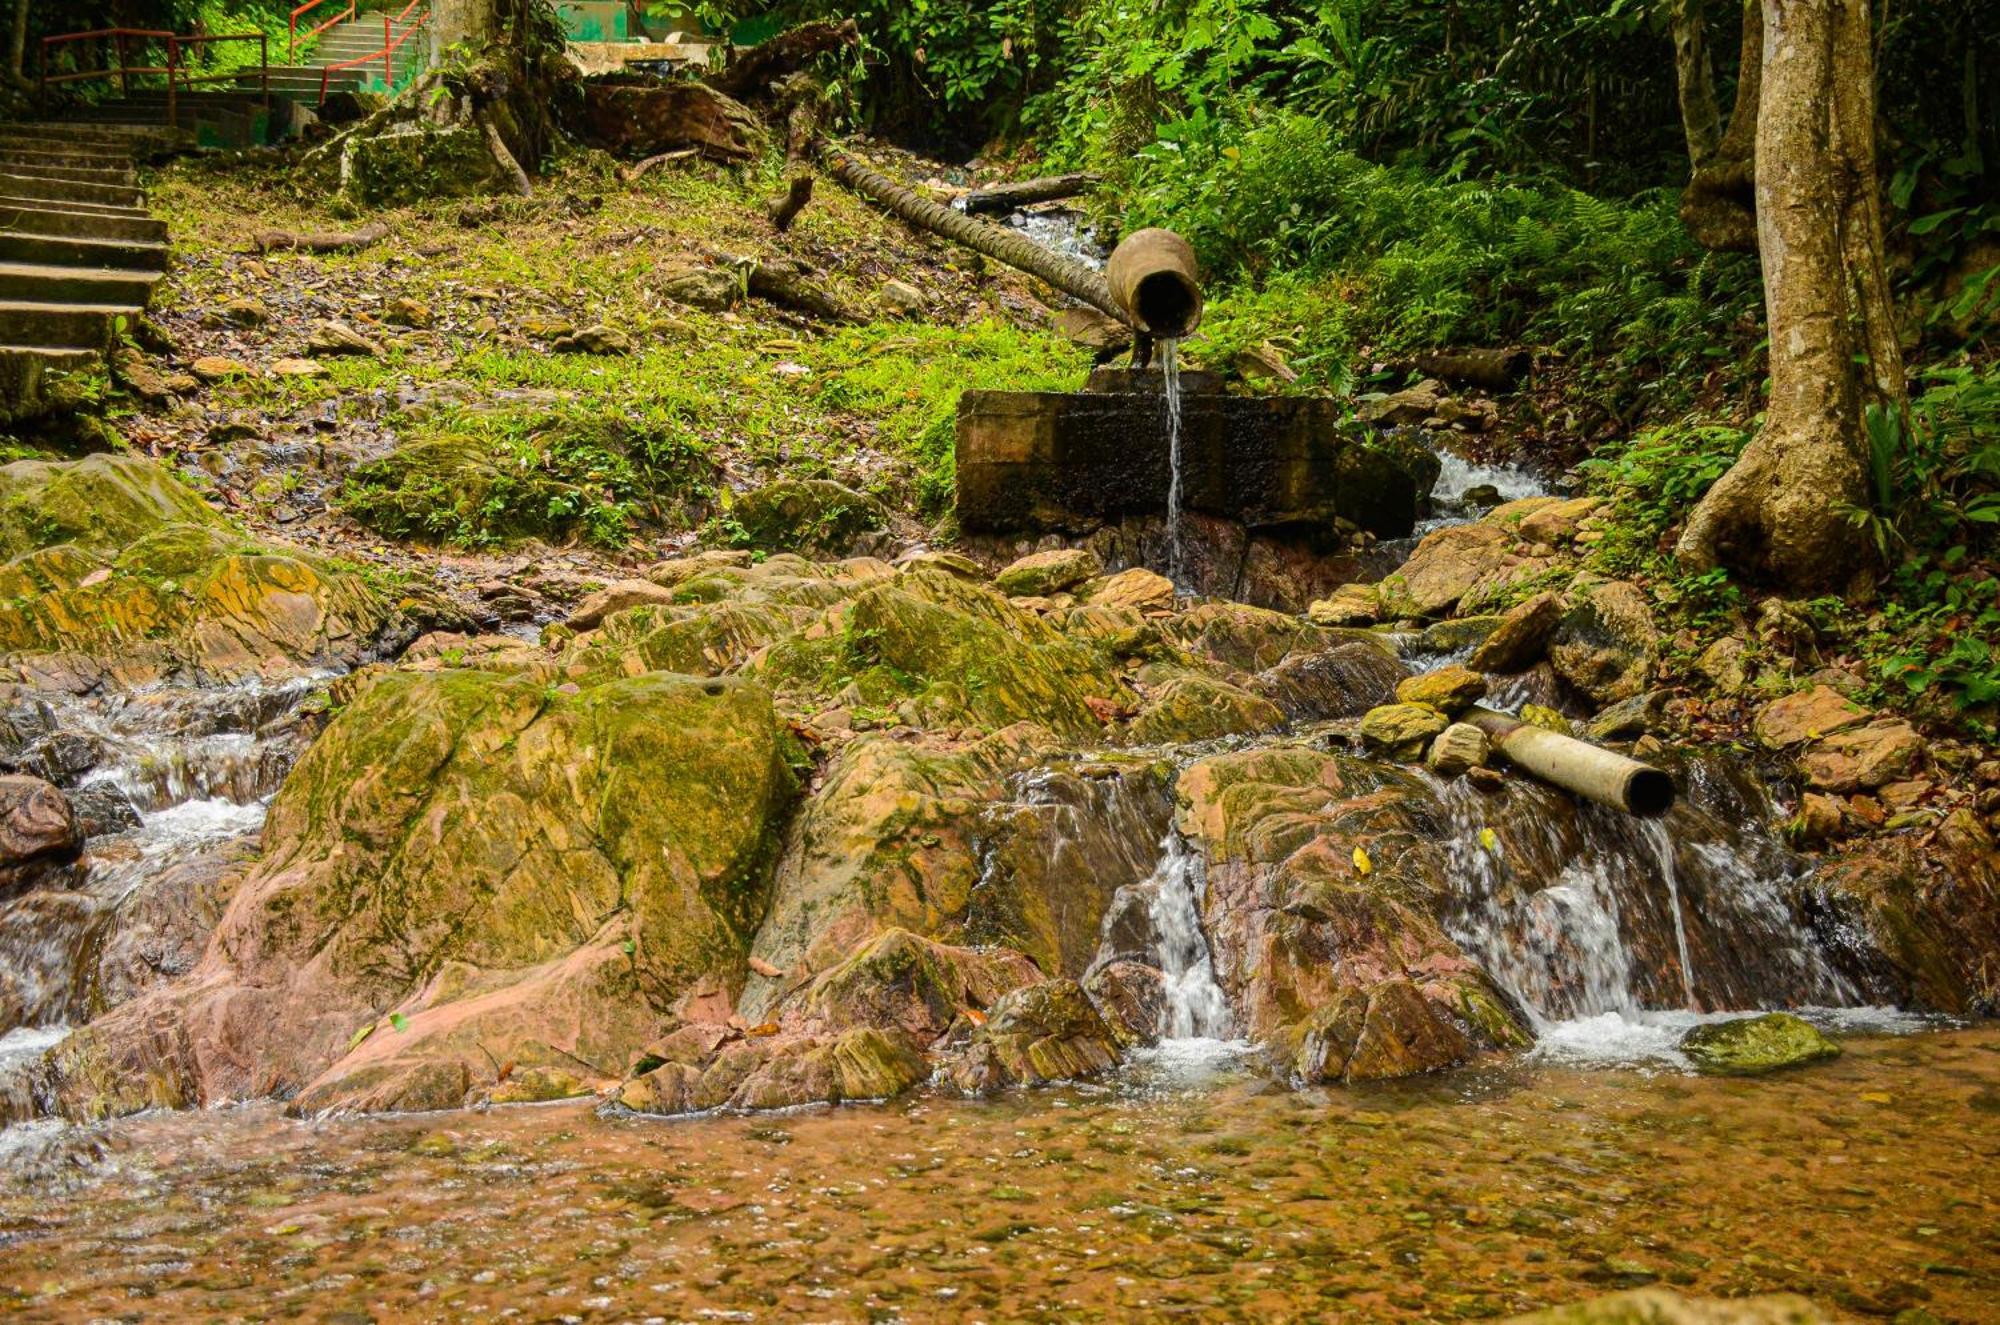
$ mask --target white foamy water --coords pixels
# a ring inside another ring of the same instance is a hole
[[[1149,914],[1158,937],[1157,962],[1163,977],[1165,1012],[1160,1032],[1163,1041],[1228,1040],[1234,1025],[1225,995],[1214,978],[1213,957],[1199,920],[1205,880],[1201,861],[1177,832],[1169,829],[1159,867],[1150,881],[1152,892]]]
[[[219,798],[186,801],[168,808],[146,813],[137,835],[147,853],[250,834],[261,828],[267,815],[267,805],[262,801],[241,803]]]
[[[1681,1038],[1693,1027],[1762,1015],[1762,1009],[1704,1014],[1684,1011],[1616,1011],[1539,1025],[1530,1060],[1588,1066],[1650,1066],[1693,1071],[1692,1064],[1678,1049]],[[1932,1027],[1934,1020],[1892,1007],[1870,1007],[1788,1009],[1826,1031],[1837,1034],[1906,1034]]]
[[[31,1060],[59,1042],[69,1034],[71,1029],[67,1024],[42,1027],[18,1027],[0,1035],[0,1072]]]
[[[1545,484],[1528,469],[1512,465],[1486,465],[1470,462],[1444,447],[1432,447],[1441,464],[1439,476],[1431,491],[1432,515],[1415,526],[1414,534],[1419,537],[1442,528],[1479,518],[1484,509],[1468,507],[1463,498],[1472,489],[1489,485],[1496,489],[1502,502],[1549,495]]]

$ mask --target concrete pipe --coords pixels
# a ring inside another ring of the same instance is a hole
[[[1197,266],[1193,250],[1183,238],[1171,231],[1150,227],[1126,237],[1111,254],[1104,273],[1112,298],[1141,332],[1159,339],[1179,340],[1194,331],[1202,319],[1203,297],[1197,277]]]
[[[1526,724],[1507,714],[1476,706],[1465,718],[1487,734],[1495,750],[1524,771],[1586,799],[1642,817],[1665,815],[1676,799],[1676,789],[1665,771],[1564,734]]]

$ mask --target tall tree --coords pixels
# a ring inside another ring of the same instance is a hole
[[[1762,0],[1763,52],[1754,158],[1756,234],[1764,272],[1771,379],[1770,400],[1762,430],[1694,510],[1677,550],[1684,562],[1698,569],[1720,564],[1799,591],[1839,587],[1869,560],[1869,544],[1845,511],[1867,501],[1865,411],[1872,405],[1902,413],[1906,389],[1883,261],[1883,226],[1874,151],[1876,125],[1871,28],[1866,0]]]
[[[1763,0],[1743,0],[1739,61],[1735,96],[1727,125],[1716,135],[1717,112],[1712,69],[1700,7],[1694,0],[1677,0],[1671,15],[1682,116],[1687,132],[1692,174],[1682,202],[1681,216],[1695,242],[1714,250],[1754,251],[1757,243],[1753,183],[1765,33]]]
[[[10,78],[17,85],[26,86],[25,65],[29,12],[33,0],[15,0],[9,40],[7,69]]]

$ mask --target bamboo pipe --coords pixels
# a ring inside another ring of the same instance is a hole
[[[1108,259],[1104,278],[1112,298],[1139,330],[1158,339],[1179,340],[1194,331],[1202,319],[1203,297],[1197,277],[1197,264],[1191,245],[1174,231],[1147,227],[1123,239]]]
[[[1487,734],[1495,749],[1522,770],[1584,798],[1642,817],[1657,817],[1666,813],[1677,797],[1671,777],[1662,770],[1579,739],[1522,722],[1510,715],[1475,705],[1464,718]]]

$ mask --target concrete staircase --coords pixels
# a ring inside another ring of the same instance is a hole
[[[369,11],[325,30],[306,59],[309,68],[313,100],[317,100],[320,74],[324,67],[380,54],[385,43],[382,13]],[[390,94],[407,82],[429,59],[428,35],[420,32],[402,43],[387,62],[379,60],[334,73],[333,79],[352,78],[351,90]],[[395,28],[397,36],[408,31],[411,25],[427,18],[428,7],[420,7]]]
[[[30,409],[46,371],[83,368],[101,360],[114,341],[119,320],[145,309],[169,257],[165,224],[146,213],[134,166],[135,155],[159,148],[161,135],[151,127],[76,123],[0,125],[0,422]]]

